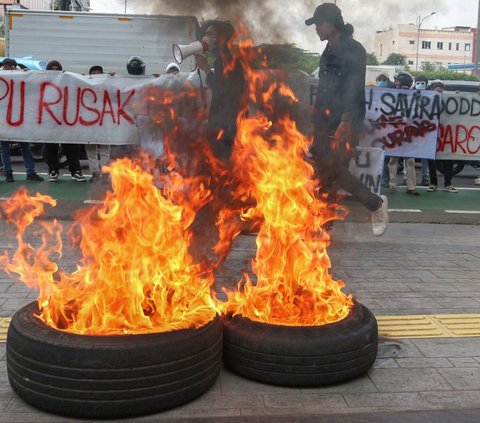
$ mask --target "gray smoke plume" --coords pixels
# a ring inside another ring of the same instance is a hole
[[[315,8],[323,1],[313,0],[188,0],[159,0],[154,2],[145,0],[128,0],[128,13],[166,14],[179,15],[195,15],[199,21],[217,18],[224,20],[229,20],[236,26],[236,21],[244,23],[256,44],[267,43],[294,43],[299,47],[309,51],[316,52],[323,50],[324,45],[320,42],[313,27],[306,27],[303,21],[313,15]],[[406,0],[402,1],[394,0],[336,0],[337,5],[341,8],[345,22],[351,23],[355,29],[354,37],[364,44],[368,52],[373,50],[374,36],[375,32],[399,24],[415,23],[417,16],[425,16],[434,11],[438,14],[442,14],[446,9],[447,0]],[[123,3],[123,0],[118,0],[119,9]],[[454,22],[452,26],[462,24]],[[422,27],[428,27],[426,22]]]

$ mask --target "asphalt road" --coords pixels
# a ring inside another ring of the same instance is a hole
[[[427,192],[425,187],[417,186],[420,196],[407,196],[405,187],[399,186],[397,193],[391,194],[383,187],[383,193],[387,195],[389,199],[390,218],[391,222],[423,223],[471,224],[475,225],[480,224],[480,187],[474,184],[475,177],[480,176],[480,172],[468,165],[460,174],[454,177],[453,184],[460,189],[458,193],[443,192],[443,176],[439,173],[438,177],[439,191],[432,193]],[[61,182],[53,184],[47,181],[47,166],[39,157],[36,163],[37,172],[45,178],[45,182],[33,182],[25,181],[25,173],[22,158],[15,156],[13,160],[15,183],[8,184],[3,182],[0,176],[0,198],[7,198],[21,186],[26,186],[32,193],[39,192],[49,195],[58,200],[57,208],[48,212],[50,216],[67,220],[75,210],[84,206],[90,202],[101,200],[107,186],[99,184],[80,183],[72,180],[67,169],[61,169]],[[347,199],[345,203],[351,210],[346,220],[360,222],[368,220],[368,212],[359,204]],[[87,178],[90,174],[87,160],[81,160],[82,169]],[[417,181],[421,181],[420,163],[417,163]],[[401,182],[402,178],[400,174],[397,181]]]

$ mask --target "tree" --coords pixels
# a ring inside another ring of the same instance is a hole
[[[440,68],[433,71],[411,71],[413,76],[423,75],[427,77],[429,81],[438,80],[465,80],[478,81],[479,79],[477,76],[469,74],[454,71],[443,68]]]
[[[405,66],[407,62],[407,60],[406,56],[396,53],[391,53],[383,63],[385,65],[401,66]]]
[[[379,65],[378,59],[376,57],[374,53],[373,52],[371,53],[367,53],[367,65]]]
[[[259,47],[261,48],[262,52],[266,59],[268,68],[295,69],[300,69],[310,74],[318,67],[319,61],[319,54],[315,53],[311,53],[297,47],[293,44],[261,44]]]
[[[421,70],[424,72],[433,72],[437,70],[436,65],[430,62],[424,62],[421,66]]]

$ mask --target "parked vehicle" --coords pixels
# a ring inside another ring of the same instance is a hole
[[[480,81],[471,81],[451,80],[442,80],[445,87],[445,91],[464,92],[480,92]]]
[[[55,59],[60,61],[64,69],[72,72],[85,73],[92,65],[101,64],[106,72],[114,72],[125,75],[127,58],[140,55],[146,64],[146,74],[162,73],[168,63],[172,62],[172,43],[188,44],[198,39],[199,24],[196,18],[191,16],[141,15],[107,14],[84,12],[70,12],[35,10],[10,10],[6,12],[5,21],[9,23],[5,28],[5,56],[17,58],[26,57],[40,58],[47,61]],[[194,66],[194,58],[190,57],[180,65],[181,71],[190,71]]]

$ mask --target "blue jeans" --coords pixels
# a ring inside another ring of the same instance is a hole
[[[31,174],[35,172],[35,168],[34,159],[29,146],[29,143],[23,142],[19,142],[22,154],[27,175]],[[9,146],[10,143],[7,141],[1,141],[0,146],[1,157],[3,164],[5,174],[12,174],[12,169],[11,160]]]

